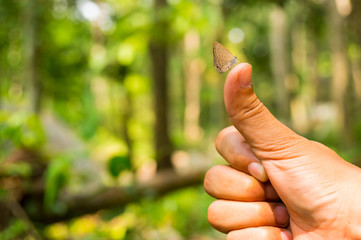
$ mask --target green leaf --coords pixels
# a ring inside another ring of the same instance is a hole
[[[124,155],[120,155],[122,156],[115,156],[108,160],[108,168],[109,172],[114,178],[118,177],[119,173],[125,170],[130,170],[131,168],[131,163],[129,157]]]
[[[54,211],[59,210],[58,206],[56,203],[56,199],[60,190],[65,186],[69,178],[70,171],[71,165],[71,161],[68,157],[64,156],[59,156],[51,161],[46,171],[46,186],[44,198],[45,208],[50,211]]]

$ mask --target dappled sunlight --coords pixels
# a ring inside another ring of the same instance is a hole
[[[280,4],[271,1],[244,1],[212,0],[200,1],[178,0],[48,0],[28,0],[24,1],[0,1],[0,166],[0,206],[4,216],[0,222],[0,239],[57,239],[196,240],[224,239],[225,235],[213,231],[207,220],[207,209],[212,200],[204,191],[202,185],[205,172],[214,164],[227,164],[213,147],[218,132],[231,124],[224,105],[223,87],[228,73],[220,74],[214,69],[212,50],[214,42],[219,42],[237,58],[237,63],[250,62],[253,70],[253,88],[264,105],[283,123],[305,137],[326,144],[350,162],[361,162],[361,26],[360,22],[361,4],[353,0],[313,0],[305,1],[287,0]]]

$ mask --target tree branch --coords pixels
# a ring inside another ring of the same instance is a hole
[[[48,224],[69,219],[98,211],[98,210],[124,206],[129,203],[138,201],[146,197],[151,197],[156,198],[172,191],[191,186],[201,184],[206,170],[204,169],[190,172],[186,174],[179,174],[172,170],[168,169],[159,172],[153,179],[145,183],[141,183],[126,187],[114,187],[105,189],[102,191],[94,194],[65,195],[60,198],[60,201],[66,206],[66,210],[64,213],[60,214],[51,213],[43,211],[38,211],[32,214],[29,213],[30,218],[34,221]]]

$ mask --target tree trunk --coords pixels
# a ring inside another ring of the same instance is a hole
[[[155,116],[155,128],[154,132],[155,142],[155,152],[157,163],[157,169],[172,168],[171,159],[171,155],[173,148],[169,138],[168,111],[169,98],[168,97],[168,68],[169,58],[168,54],[169,43],[167,34],[168,32],[168,24],[167,19],[162,18],[163,14],[160,13],[167,7],[167,0],[155,0],[154,11],[155,20],[152,33],[153,33],[150,43],[150,54],[153,67],[152,71],[153,79],[154,100]]]
[[[41,223],[47,224],[62,221],[92,213],[104,209],[124,207],[128,204],[146,199],[150,197],[152,198],[163,196],[170,192],[184,188],[197,185],[202,184],[206,170],[201,168],[185,173],[187,174],[179,174],[171,169],[165,169],[159,172],[151,179],[146,182],[134,184],[135,185],[124,187],[109,187],[96,192],[79,193],[79,194],[72,195],[64,193],[59,197],[59,201],[66,206],[65,210],[62,214],[51,212],[45,212],[40,201],[35,197],[41,197],[41,195],[33,196],[32,200],[29,197],[28,201],[33,203],[36,210],[29,213],[31,220]]]
[[[36,34],[37,30],[36,26],[37,22],[37,11],[36,7],[37,5],[36,0],[26,0],[23,12],[21,12],[24,22],[22,22],[23,26],[24,36],[24,74],[23,74],[25,83],[24,83],[30,103],[29,106],[31,112],[35,113],[39,113],[41,105],[41,85],[38,76],[37,67],[38,51],[36,43]],[[28,226],[32,223],[26,219],[26,215],[24,212],[17,199],[12,196],[14,189],[9,190],[5,188],[6,184],[3,183],[8,180],[5,178],[0,178],[0,185],[4,190],[6,194],[4,198],[0,200],[0,218],[2,219],[0,222],[0,230],[2,230],[9,226],[14,218],[23,220]],[[34,239],[40,239],[34,232]]]
[[[357,98],[357,102],[356,105],[357,109],[361,109],[361,59],[356,52],[356,57],[352,59],[352,74],[355,94]],[[359,44],[358,44],[360,49],[361,47],[361,1],[355,0],[352,2],[353,6],[352,19],[352,24],[356,31]],[[358,51],[361,51],[359,48]]]
[[[350,133],[350,117],[345,110],[345,99],[348,82],[349,74],[349,66],[347,57],[347,53],[345,39],[345,20],[336,7],[335,0],[329,0],[329,35],[331,52],[332,70],[332,81],[331,96],[336,106],[338,119],[336,124],[339,129],[343,133],[343,137],[345,138],[346,142],[350,141],[351,136]]]
[[[307,75],[306,73],[307,78],[306,80],[309,86],[308,89],[310,91],[309,95],[311,99],[310,104],[311,105],[312,105],[322,98],[322,94],[320,94],[322,90],[320,84],[320,78],[318,68],[319,49],[319,45],[317,40],[318,38],[317,33],[318,29],[316,27],[312,26],[308,26],[309,30],[308,31],[308,36],[306,37],[307,53]],[[314,15],[316,14],[312,14],[312,16],[316,17],[320,17]]]
[[[307,48],[306,29],[305,20],[299,14],[303,12],[304,6],[302,6],[294,16],[294,17],[298,19],[297,23],[293,24],[293,26],[290,32],[292,43],[291,54],[292,52],[292,67],[294,74],[292,74],[289,80],[289,90],[291,91],[290,102],[290,116],[292,120],[292,128],[301,134],[306,134],[309,129],[309,120],[308,109],[309,105],[313,103],[314,97],[314,90],[311,83],[310,84],[310,79],[306,72],[307,66]],[[299,84],[302,80],[306,83],[303,86]],[[307,91],[303,90],[306,87]],[[303,89],[299,89],[302,87]]]
[[[356,109],[361,109],[361,60],[359,60],[352,63],[352,72],[353,84],[356,97]]]
[[[287,41],[288,36],[287,27],[287,17],[283,9],[279,6],[275,6],[270,13],[270,42],[271,64],[271,68],[275,84],[275,92],[276,104],[278,116],[282,119],[287,119],[289,112],[289,98],[285,83],[288,75],[288,65],[289,59],[287,47],[288,45]]]
[[[36,39],[38,23],[37,25],[37,0],[28,0],[27,3],[24,14],[25,20],[24,28],[25,34],[24,46],[25,52],[25,73],[24,75],[28,90],[28,94],[30,102],[30,110],[35,113],[39,113],[41,108],[41,98],[42,88],[38,72],[38,51]]]
[[[128,156],[130,160],[131,163],[133,163],[133,142],[130,136],[129,131],[129,125],[130,119],[132,115],[133,104],[132,97],[129,91],[127,91],[126,94],[126,101],[124,104],[125,109],[122,111],[124,111],[122,115],[122,123],[123,123],[121,127],[122,129],[122,135],[126,144],[128,148]]]
[[[188,142],[195,142],[201,139],[202,130],[199,125],[200,105],[201,75],[204,69],[204,64],[201,60],[196,58],[199,48],[199,41],[200,41],[198,32],[191,31],[186,34],[184,43],[185,55],[184,59],[185,85],[185,103],[184,126],[184,134]]]

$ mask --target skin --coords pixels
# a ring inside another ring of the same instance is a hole
[[[333,239],[337,240],[348,239],[361,239],[361,193],[360,189],[361,175],[361,169],[345,161],[329,148],[317,142],[311,141],[295,133],[277,120],[260,101],[253,91],[251,82],[252,78],[252,66],[246,63],[242,63],[233,68],[227,77],[224,89],[224,98],[227,111],[233,125],[221,131],[216,140],[216,149],[231,166],[222,165],[211,168],[205,176],[204,185],[206,191],[217,200],[212,203],[208,210],[208,219],[211,225],[218,230],[227,234],[227,240],[239,239],[278,240]]]

